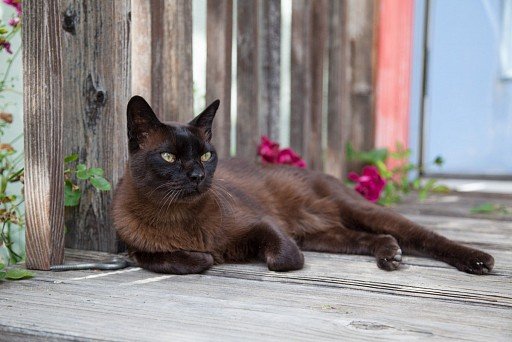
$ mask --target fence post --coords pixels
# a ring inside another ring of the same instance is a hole
[[[231,146],[231,93],[232,41],[233,5],[232,0],[207,0],[207,55],[206,78],[206,105],[216,99],[220,99],[221,103],[220,108],[216,115],[213,128],[213,142],[220,157],[225,158],[230,156]]]
[[[260,134],[259,129],[259,94],[258,90],[259,86],[258,43],[258,2],[245,0],[237,2],[237,129],[236,142],[237,146],[236,151],[237,155],[248,160],[255,160],[256,156],[256,148]]]
[[[115,186],[122,174],[127,156],[126,127],[126,105],[131,93],[130,26],[130,0],[110,2],[97,0],[89,1],[68,0],[59,2],[62,7],[57,14],[59,21],[58,26],[62,36],[61,54],[62,72],[62,107],[64,114],[64,154],[78,153],[80,162],[85,163],[90,167],[100,167],[104,169],[105,177]],[[114,252],[118,252],[118,242],[109,211],[114,192],[98,192],[89,185],[83,192],[78,208],[66,209],[66,246],[73,248]],[[42,51],[52,50],[45,47]]]
[[[22,41],[23,47],[24,123],[25,167],[26,252],[26,266],[31,269],[48,270],[52,264],[62,264],[64,253],[64,204],[63,151],[62,147],[63,129],[62,87],[61,48],[61,27],[59,3],[55,1],[39,1],[31,0],[23,3],[24,17]]]
[[[329,61],[327,133],[328,144],[325,169],[327,173],[340,177],[344,176],[348,168],[355,168],[355,164],[348,166],[345,160],[345,149],[348,141],[357,150],[367,150],[374,147],[374,128],[375,124],[373,104],[374,100],[374,89],[373,78],[375,69],[374,62],[374,43],[375,27],[374,22],[375,2],[371,0],[352,0],[344,1],[330,0],[329,19]]]
[[[325,18],[327,14],[327,2],[323,0],[313,1],[299,0],[292,2],[292,33],[291,68],[291,100],[290,141],[291,145],[306,161],[309,168],[321,170],[323,166],[322,139],[322,112],[324,71],[323,66],[327,36],[327,26]]]
[[[259,93],[260,129],[261,133],[276,141],[279,141],[280,93],[280,77],[281,11],[281,0],[267,0],[260,2],[260,11],[258,27],[259,35],[260,62],[261,70],[259,74],[261,79],[259,84],[260,94]]]

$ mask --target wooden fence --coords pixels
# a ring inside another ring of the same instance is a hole
[[[62,263],[64,245],[74,248],[117,252],[120,247],[108,213],[113,194],[86,189],[78,208],[63,211],[63,157],[73,152],[78,153],[81,162],[104,168],[106,177],[116,184],[122,175],[127,155],[125,107],[131,95],[140,94],[148,100],[162,119],[185,121],[193,117],[192,50],[192,16],[191,1],[135,0],[89,1],[69,0],[47,1],[25,0],[23,45],[26,175],[27,267],[37,269],[49,269],[50,265]],[[377,2],[370,0],[293,0],[292,7],[291,80],[291,109],[290,128],[291,146],[304,157],[309,166],[340,177],[345,171],[344,149],[348,140],[359,150],[374,146],[374,55]],[[232,35],[236,33],[237,51],[237,99],[236,155],[255,160],[257,145],[262,134],[277,140],[279,117],[281,4],[279,0],[258,1],[238,0],[235,14],[232,0],[207,0],[207,51],[206,102],[219,97],[222,103],[214,125],[214,141],[221,157],[228,157],[232,146],[230,102],[231,95]],[[232,32],[233,16],[237,22],[237,32]],[[327,148],[322,148],[322,141],[327,141]]]

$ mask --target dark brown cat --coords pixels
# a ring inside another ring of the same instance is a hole
[[[266,262],[270,270],[279,271],[297,270],[303,268],[304,260],[301,250],[375,255],[379,268],[395,271],[400,265],[402,252],[429,256],[447,263],[462,271],[477,274],[486,274],[493,268],[494,260],[492,256],[478,250],[463,246],[425,229],[390,210],[371,203],[333,177],[317,172],[284,166],[270,165],[261,166],[236,159],[218,161],[214,146],[210,143],[212,122],[220,101],[213,102],[207,109],[188,124],[161,123],[143,98],[134,96],[128,104],[128,132],[130,157],[123,178],[116,191],[114,203],[114,220],[119,236],[128,245],[130,253],[142,267],[155,272],[181,274],[203,272],[216,263],[247,260],[258,258]]]

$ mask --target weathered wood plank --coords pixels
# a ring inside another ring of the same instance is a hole
[[[192,2],[185,0],[166,1],[162,0],[132,0],[132,42],[133,62],[132,66],[133,76],[132,82],[133,88],[133,95],[137,94],[145,97],[161,120],[187,122],[193,118],[193,89],[192,66]]]
[[[348,139],[356,150],[365,151],[369,150],[375,147],[375,132],[374,93],[375,95],[374,82],[375,68],[374,64],[376,25],[375,17],[377,2],[372,0],[353,0],[348,2],[347,23],[347,27],[346,32],[348,36],[346,41],[348,45],[344,48],[349,49],[350,53],[349,59],[345,61],[351,64],[345,66],[350,72],[349,88],[350,96],[350,113],[346,113],[352,117],[348,120],[349,130],[349,135]]]
[[[312,95],[311,48],[311,34],[312,27],[311,20],[312,2],[305,0],[297,0],[292,2],[291,63],[291,77],[290,75],[291,89],[290,120],[290,146],[309,163],[309,157],[305,139],[307,138],[311,129]]]
[[[221,104],[214,121],[212,141],[217,150],[217,154],[222,158],[229,157],[231,150],[231,91],[232,81],[231,77],[232,59],[232,39],[233,5],[232,0],[207,0],[207,55],[206,78],[206,105],[217,99],[221,99]]]
[[[244,0],[237,2],[237,107],[236,152],[237,156],[250,160],[256,160],[256,149],[259,142],[260,133],[259,130],[259,95],[258,91],[259,87],[258,28],[258,11],[259,7],[257,1]]]
[[[50,265],[62,263],[64,250],[64,226],[63,129],[63,111],[62,102],[65,97],[62,88],[63,69],[61,65],[61,26],[60,15],[61,9],[58,2],[25,1],[24,6],[24,24],[22,42],[24,48],[23,59],[25,172],[26,247],[27,267],[34,269],[49,269]]]
[[[281,0],[268,0],[260,2],[260,10],[258,30],[260,43],[259,44],[261,60],[259,109],[260,111],[260,133],[275,141],[279,141],[280,135],[279,131],[280,105],[280,55],[281,33]]]
[[[317,170],[323,170],[323,162],[324,156],[322,143],[323,139],[323,113],[324,91],[324,61],[328,54],[327,48],[328,38],[328,0],[317,0],[312,2],[311,23],[312,26],[310,42],[310,51],[307,52],[311,54],[310,58],[312,75],[311,78],[312,83],[311,92],[311,108],[310,117],[311,129],[304,138],[306,141],[309,168]]]
[[[62,54],[61,61],[63,67],[62,104],[64,115],[64,146],[65,154],[78,153],[80,162],[85,163],[90,167],[100,167],[104,169],[106,178],[115,185],[122,175],[125,161],[127,157],[126,126],[126,106],[131,90],[130,29],[129,30],[130,0],[116,2],[64,0],[61,4],[59,16],[67,25],[62,35],[62,44],[59,48]],[[90,249],[114,252],[118,250],[118,242],[109,213],[110,204],[113,196],[112,192],[98,192],[90,185],[84,189],[78,208],[66,209],[66,246],[75,248]]]
[[[346,22],[347,18],[347,1],[330,0],[329,5],[329,53],[328,76],[327,123],[327,146],[326,155],[325,172],[336,177],[341,178],[345,176],[345,148],[349,133],[349,126],[344,118],[348,116],[350,111],[350,99],[349,94],[348,81],[350,70],[346,67],[349,56],[347,46]]]
[[[296,282],[285,277],[311,271],[276,273],[267,271],[263,265],[250,265],[250,269],[257,269],[262,275],[253,275],[253,280],[230,278],[230,274],[180,276],[154,274],[143,270],[113,274],[105,277],[85,278],[78,275],[92,272],[46,273],[37,278],[18,284],[8,284],[2,291],[1,298],[9,300],[10,306],[1,309],[8,314],[0,317],[0,328],[8,326],[22,331],[24,327],[45,332],[72,336],[76,338],[107,338],[111,340],[147,340],[147,330],[152,331],[151,340],[185,339],[262,340],[309,340],[314,339],[338,341],[341,337],[352,340],[412,339],[428,337],[446,340],[458,340],[462,337],[475,341],[484,339],[503,340],[510,337],[512,332],[509,322],[512,314],[509,308],[468,303],[463,299],[455,301],[403,296],[401,290],[382,293],[367,291],[363,278],[358,289],[347,286],[315,286],[315,279],[309,284]],[[327,267],[349,269],[343,264],[334,264],[332,259]],[[53,312],[51,316],[40,309],[42,303]],[[228,265],[220,268],[233,270],[244,265]],[[375,270],[385,278],[393,273]],[[71,323],[70,317],[81,322],[80,326]],[[458,287],[462,288],[469,281],[460,281]],[[310,259],[316,253],[307,253]],[[15,295],[23,290],[24,296]],[[97,322],[109,322],[103,326]],[[139,329],[142,323],[146,329]],[[489,277],[473,277],[484,279]]]

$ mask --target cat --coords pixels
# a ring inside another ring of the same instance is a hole
[[[212,123],[220,102],[216,100],[188,124],[160,122],[148,103],[140,96],[130,98],[127,108],[128,142],[129,156],[124,175],[115,192],[113,206],[113,220],[119,236],[126,244],[130,255],[143,268],[159,273],[186,274],[203,272],[216,264],[247,261],[253,259],[263,260],[271,271],[291,271],[303,268],[304,258],[301,250],[310,251],[374,255],[379,268],[389,271],[399,269],[403,253],[427,256],[443,261],[462,271],[475,274],[488,274],[495,264],[492,255],[459,244],[426,229],[389,209],[373,204],[335,178],[320,172],[281,165],[259,165],[238,159],[219,160],[212,142]]]

